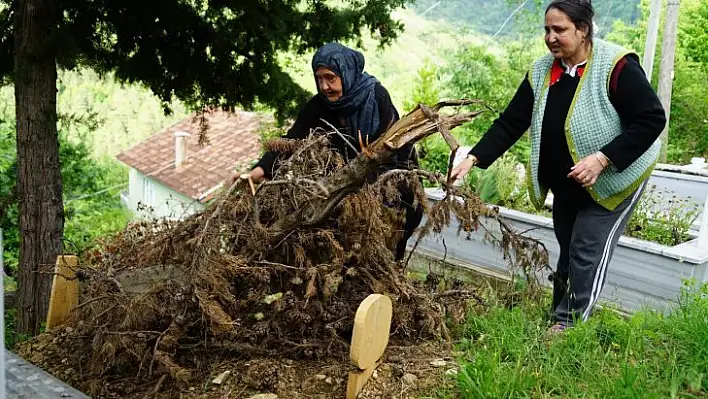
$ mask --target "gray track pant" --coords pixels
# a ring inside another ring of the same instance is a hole
[[[647,183],[645,181],[636,192],[631,195],[614,210],[610,211],[594,203],[579,209],[575,204],[559,200],[554,200],[553,209],[554,231],[561,248],[557,269],[554,276],[553,311],[556,322],[570,326],[577,321],[585,321],[590,315],[603,287],[608,267],[618,241]]]

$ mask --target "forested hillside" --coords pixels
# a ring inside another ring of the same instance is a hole
[[[440,20],[457,25],[467,26],[482,34],[493,35],[498,31],[505,21],[519,6],[524,5],[506,25],[498,35],[503,36],[516,36],[521,33],[529,33],[532,25],[542,23],[542,13],[551,0],[418,0],[409,6],[419,14],[429,19]],[[614,21],[619,20],[627,24],[634,24],[640,16],[640,0],[594,0],[593,4],[596,11],[596,22],[600,28],[601,36],[610,30]]]

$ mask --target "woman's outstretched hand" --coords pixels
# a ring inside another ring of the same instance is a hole
[[[450,177],[453,183],[460,179],[462,179],[468,174],[472,167],[477,164],[478,160],[474,155],[468,155],[462,162],[452,169]]]

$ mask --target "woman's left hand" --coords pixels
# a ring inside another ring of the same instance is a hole
[[[584,187],[589,187],[595,184],[599,175],[601,174],[605,167],[594,153],[587,156],[570,169],[571,171],[568,175],[568,177],[574,179]]]

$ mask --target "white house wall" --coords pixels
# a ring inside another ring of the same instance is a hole
[[[203,209],[203,205],[196,201],[182,194],[151,179],[135,169],[131,168],[129,174],[129,207],[136,217],[149,217],[175,219],[180,219]],[[139,204],[147,205],[152,209],[151,213],[140,208]],[[146,187],[152,187],[152,194],[146,197]]]

